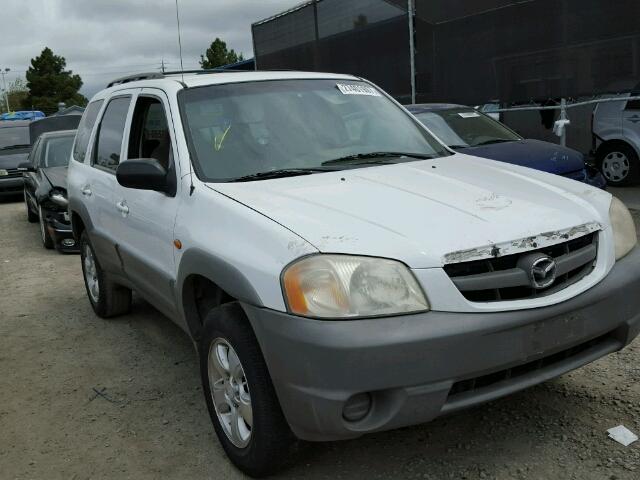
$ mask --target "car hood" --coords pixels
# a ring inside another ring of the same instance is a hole
[[[68,168],[65,166],[59,166],[57,167],[53,167],[43,168],[42,170],[44,174],[47,178],[53,187],[61,188],[67,190],[67,174]]]
[[[6,151],[0,151],[0,169],[12,169],[16,168],[21,163],[27,161],[29,155],[29,151],[19,150],[21,151],[13,150],[9,153]]]
[[[560,175],[584,169],[584,159],[581,153],[572,149],[548,142],[527,139],[525,140],[499,143],[482,146],[464,148],[461,152],[466,154],[522,166]]]
[[[322,252],[366,255],[399,259],[413,268],[427,268],[494,255],[505,255],[516,251],[561,242],[572,236],[607,226],[610,197],[606,192],[556,176],[466,155],[457,154],[444,158],[245,183],[208,184],[211,188],[265,215],[302,237]]]

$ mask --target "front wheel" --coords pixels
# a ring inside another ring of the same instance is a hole
[[[264,360],[253,331],[240,306],[234,302],[214,309],[207,315],[199,345],[200,367],[206,403],[218,438],[230,460],[243,472],[254,477],[262,477],[276,472],[290,461],[296,441],[284,417],[277,398]]]
[[[45,215],[41,206],[38,206],[38,215],[41,237],[44,248],[48,249],[52,249],[54,246],[54,242],[49,232],[46,224]]]
[[[25,188],[23,192],[24,196],[24,201],[26,209],[27,215],[27,219],[29,223],[34,223],[38,222],[39,218],[37,214],[33,212],[29,204],[28,199],[28,195],[26,191],[26,189]]]

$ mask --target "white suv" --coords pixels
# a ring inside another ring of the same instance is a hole
[[[633,185],[640,183],[640,100],[629,100],[628,97],[640,95],[640,83],[631,94],[627,94],[619,100],[603,102],[596,105],[593,112],[592,123],[596,161],[600,169],[610,185],[614,186]]]
[[[98,316],[108,317],[129,311],[132,289],[181,326],[197,346],[205,398],[216,433],[232,462],[254,477],[272,472],[284,463],[297,439],[319,441],[352,438],[366,433],[416,424],[514,392],[571,370],[624,347],[640,330],[640,296],[628,293],[640,290],[640,257],[633,221],[627,209],[608,193],[562,177],[450,151],[392,98],[365,80],[345,75],[291,72],[205,73],[128,78],[117,81],[92,99],[79,126],[68,174],[69,211],[82,254],[82,267],[89,300]]]

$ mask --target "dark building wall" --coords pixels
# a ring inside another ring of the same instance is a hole
[[[438,101],[477,104],[496,98],[505,103],[536,101],[629,89],[640,77],[640,0],[415,0],[416,83],[418,101]],[[366,77],[382,86],[398,99],[408,102],[410,95],[409,39],[406,0],[318,0],[298,9],[253,26],[257,69],[281,68],[349,73]]]

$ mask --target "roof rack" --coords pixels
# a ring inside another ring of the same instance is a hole
[[[160,72],[148,72],[146,73],[139,73],[133,74],[116,79],[110,82],[107,86],[108,88],[113,86],[140,80],[151,79],[163,78],[165,76]]]
[[[107,88],[118,85],[141,80],[160,79],[170,75],[193,74],[225,73],[241,72],[245,72],[248,70],[218,68],[211,69],[178,70],[173,71],[140,73],[133,74],[116,79],[110,82],[107,86]]]

